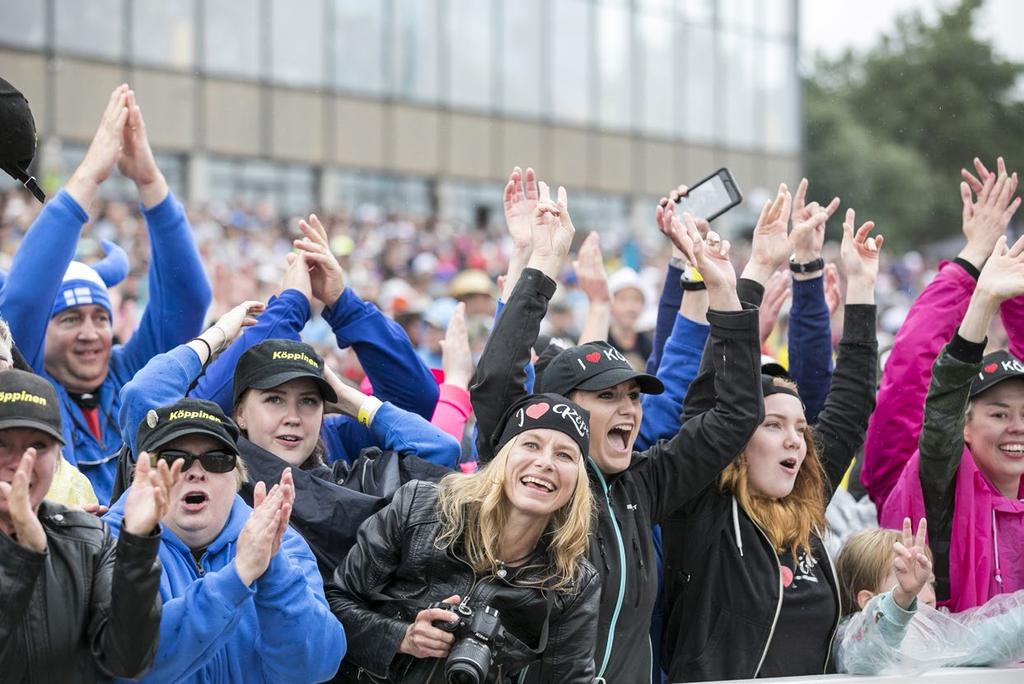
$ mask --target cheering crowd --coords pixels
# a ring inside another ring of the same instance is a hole
[[[806,179],[792,192],[784,183],[762,209],[741,260],[709,223],[678,208],[687,187],[673,188],[651,211],[672,258],[660,268],[661,296],[648,291],[653,265],[607,273],[598,235],[576,236],[567,192],[516,166],[504,188],[505,235],[425,233],[402,218],[304,217],[277,231],[210,209],[185,211],[156,165],[135,93],[126,84],[114,89],[85,157],[62,189],[37,208],[29,195],[11,195],[3,213],[4,252],[11,257],[0,294],[0,665],[3,681],[292,682],[684,682],[845,672],[880,675],[956,665],[1003,666],[1024,660],[1024,244],[1006,231],[1019,206],[1017,173],[975,159],[960,184],[966,245],[901,310],[898,301],[924,269],[882,268],[884,238],[846,207],[838,251],[825,244],[826,227],[842,201],[814,202]],[[141,218],[96,198],[115,168],[137,186]],[[31,187],[32,145],[5,136],[3,169]],[[3,110],[5,131],[31,129],[31,114],[21,105]],[[97,240],[100,257],[78,262],[81,241]],[[880,325],[875,292],[891,296],[885,319]]]

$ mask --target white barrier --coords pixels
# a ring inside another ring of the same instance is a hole
[[[1010,668],[941,668],[916,676],[900,675],[871,677],[847,675],[829,675],[790,677],[766,679],[731,680],[731,684],[766,684],[807,684],[818,682],[829,684],[1002,684],[1024,684],[1024,665]]]

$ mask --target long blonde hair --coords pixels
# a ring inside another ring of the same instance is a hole
[[[722,491],[732,493],[746,513],[764,532],[776,550],[789,550],[795,557],[801,548],[810,555],[812,531],[825,529],[825,513],[824,472],[817,454],[812,429],[806,426],[803,431],[807,452],[796,478],[793,490],[781,500],[755,496],[750,492],[748,478],[748,465],[746,456],[743,452],[727,466],[720,475],[719,484]],[[796,390],[795,384],[782,378],[773,378],[774,384]]]
[[[462,542],[462,552],[474,571],[480,574],[495,574],[501,565],[497,558],[497,546],[512,506],[504,491],[506,465],[510,451],[521,434],[504,445],[490,463],[474,474],[466,475],[455,473],[448,475],[440,482],[438,502],[441,530],[435,543],[440,549]],[[553,513],[548,528],[553,534],[547,549],[548,573],[537,584],[557,590],[570,590],[577,576],[580,562],[586,555],[594,509],[584,458],[581,456],[574,491],[568,503]]]

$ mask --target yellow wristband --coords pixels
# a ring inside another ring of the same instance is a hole
[[[370,425],[371,411],[368,405],[370,402],[364,402],[358,410],[357,419],[360,424],[368,428]]]

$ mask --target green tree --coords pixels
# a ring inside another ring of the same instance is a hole
[[[847,54],[835,61],[819,61],[805,86],[808,173],[821,195],[837,194],[862,217],[876,219],[880,231],[904,248],[956,234],[960,225],[959,171],[977,155],[988,163],[1001,154],[1011,166],[1024,164],[1024,138],[1019,133],[1024,120],[1024,104],[1015,98],[1014,90],[1023,68],[996,55],[990,45],[973,34],[973,21],[983,0],[963,0],[929,25],[917,13],[899,19],[894,35],[886,37],[864,55]]]

